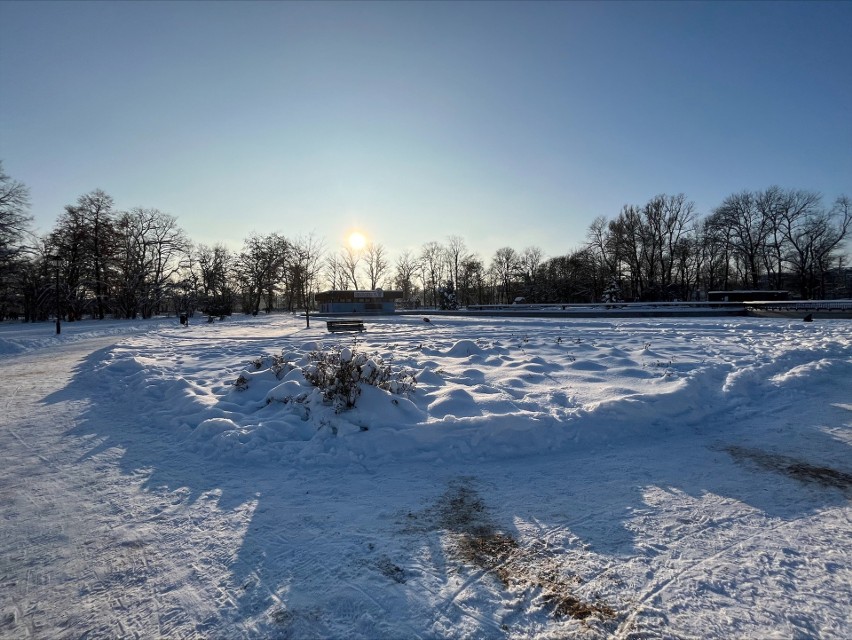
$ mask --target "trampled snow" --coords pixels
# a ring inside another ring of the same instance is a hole
[[[274,315],[179,326],[176,320],[66,323],[57,338],[49,325],[0,325],[0,366],[6,383],[0,432],[0,587],[1,637],[559,638],[564,637],[848,637],[852,624],[852,455],[852,321],[737,318],[573,319],[422,317],[368,318],[366,333],[328,334],[323,320]],[[364,385],[353,409],[341,410],[307,379],[318,354],[340,351],[364,364],[364,376],[380,367],[416,379],[413,390],[400,393]]]

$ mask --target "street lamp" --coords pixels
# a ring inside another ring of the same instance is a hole
[[[307,328],[310,328],[310,314],[311,294],[312,293],[308,292],[305,311]]]
[[[61,312],[60,303],[59,280],[59,271],[62,261],[61,256],[55,254],[47,256],[50,262],[55,267],[55,295],[56,317],[56,333],[58,336],[61,332]]]

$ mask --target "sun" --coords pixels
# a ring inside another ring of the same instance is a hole
[[[355,250],[360,250],[364,248],[367,243],[367,239],[361,232],[357,231],[353,231],[348,237],[348,243],[351,248]]]

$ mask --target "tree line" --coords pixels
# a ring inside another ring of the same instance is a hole
[[[276,310],[293,311],[311,306],[311,294],[323,289],[399,289],[404,306],[441,307],[509,303],[519,298],[540,303],[695,300],[709,290],[748,289],[787,289],[804,298],[852,297],[852,275],[843,246],[852,221],[849,197],[840,196],[827,208],[818,192],[777,188],[732,194],[703,219],[685,195],[657,195],[643,205],[626,205],[615,218],[597,217],[576,249],[561,256],[547,258],[539,247],[499,247],[488,261],[467,248],[464,238],[451,234],[444,242],[428,241],[417,251],[405,250],[392,261],[385,246],[372,242],[359,251],[348,246],[332,252],[313,234],[291,238],[275,233],[249,235],[239,251],[192,242],[173,216],[153,208],[117,209],[111,196],[99,189],[83,195],[63,209],[51,231],[40,237],[32,232],[28,188],[4,173],[0,163],[0,319],[44,320],[57,311],[67,320],[94,317],[145,318],[165,313],[203,313],[215,316]]]

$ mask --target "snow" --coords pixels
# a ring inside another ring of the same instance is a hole
[[[852,456],[852,322],[735,318],[582,319],[544,318],[381,317],[368,319],[366,333],[328,334],[322,320],[274,314],[180,327],[176,319],[64,323],[59,337],[50,325],[0,324],[0,369],[5,383],[0,406],[0,637],[562,638],[566,637],[847,638],[852,630]],[[315,355],[339,350],[344,361],[361,364],[364,379],[384,367],[417,378],[413,391],[397,393],[363,384],[354,409],[340,410],[305,378]]]

